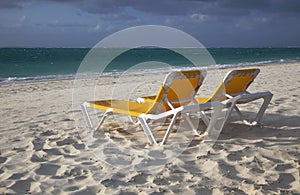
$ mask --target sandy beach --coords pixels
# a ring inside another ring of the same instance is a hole
[[[287,64],[272,64],[260,66],[260,73],[249,89],[250,92],[271,91],[274,95],[272,100],[262,120],[263,127],[250,127],[237,120],[237,116],[234,113],[224,128],[216,143],[206,156],[197,155],[198,146],[193,140],[187,150],[160,169],[141,171],[122,169],[112,166],[98,159],[93,151],[89,148],[76,127],[74,116],[80,116],[81,112],[72,106],[73,80],[6,84],[0,85],[0,114],[1,118],[0,129],[0,194],[156,194],[300,194],[300,77],[300,63],[291,63]],[[151,85],[138,88],[130,92],[135,95],[129,99],[148,94],[155,94],[165,74],[146,75],[126,77],[122,82],[121,95],[129,90],[126,83],[136,83],[149,80]],[[208,70],[201,95],[210,95],[222,78],[230,69]],[[129,127],[142,133],[138,142],[148,141],[143,135],[142,129],[137,125],[128,123],[118,124],[111,121],[105,124],[106,133],[117,137]],[[113,77],[107,77],[98,80],[99,91],[94,95],[100,99],[108,97],[117,78]],[[259,103],[253,102],[241,107],[245,116],[250,118],[254,116]],[[121,140],[122,144],[131,144],[124,135]],[[92,84],[86,89],[94,89]]]

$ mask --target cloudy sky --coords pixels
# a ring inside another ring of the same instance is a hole
[[[126,28],[141,25],[164,25],[180,29],[192,35],[207,47],[277,47],[300,46],[300,0],[0,0],[0,47],[92,47],[100,40],[112,33]]]

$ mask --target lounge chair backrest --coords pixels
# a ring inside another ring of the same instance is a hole
[[[233,70],[228,73],[225,77],[223,81],[224,84],[226,89],[226,94],[233,96],[243,93],[245,93],[250,84],[251,84],[258,74],[260,70],[257,68],[253,68],[251,69],[245,69]]]
[[[256,77],[260,71],[258,68],[253,68],[249,69],[243,69],[233,70],[227,73],[223,80],[218,87],[210,99],[210,101],[214,101],[217,100],[221,101],[226,99],[226,94],[234,97],[235,96],[246,92],[247,89]]]
[[[149,111],[149,113],[157,113],[162,112],[188,104],[194,101],[195,95],[202,84],[205,76],[206,72],[202,70],[190,70],[188,71],[178,71],[169,73],[166,77],[154,101],[154,105]]]

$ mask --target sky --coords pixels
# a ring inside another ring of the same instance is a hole
[[[92,47],[108,35],[126,28],[142,25],[162,25],[179,29],[191,35],[207,47],[300,47],[300,0],[0,0],[0,47]]]

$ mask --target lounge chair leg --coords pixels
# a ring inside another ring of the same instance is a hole
[[[252,123],[245,119],[244,119],[242,114],[238,107],[235,105],[234,107],[239,116],[241,121],[246,125],[250,125],[251,127]]]
[[[207,127],[209,125],[209,121],[210,121],[206,115],[204,111],[200,111],[199,113],[201,118]]]
[[[90,117],[88,113],[87,107],[85,103],[84,102],[81,106],[82,112],[83,115],[88,127],[92,129],[93,129],[93,127]]]
[[[190,114],[189,113],[185,113],[184,116],[190,126],[195,134],[196,135],[201,135],[199,133],[192,122],[190,118]]]
[[[96,132],[101,126],[106,118],[113,114],[113,110],[111,108],[107,110],[102,117],[100,121],[95,129]]]
[[[162,146],[166,141],[168,138],[170,133],[173,126],[176,121],[176,119],[178,115],[177,113],[175,114],[174,114],[170,123],[163,139],[161,143]]]
[[[207,143],[213,144],[216,139],[217,139],[223,128],[226,121],[226,117],[228,114],[229,113],[225,113],[226,114],[225,116],[223,115],[224,113],[223,109],[228,109],[223,105],[225,104],[221,104],[214,107],[214,111],[209,124],[206,131],[204,135],[208,135],[207,136],[205,139]],[[232,109],[233,106],[232,105],[229,109],[233,110]],[[220,120],[222,120],[221,122],[220,124]]]
[[[142,115],[138,116],[138,120],[146,135],[151,145],[152,144],[157,144],[157,143],[147,123],[145,114],[140,114]]]
[[[262,117],[270,102],[272,98],[273,94],[270,93],[270,94],[264,97],[263,96],[264,101],[255,119],[252,123],[254,125],[259,125],[260,123],[260,121]]]
[[[229,106],[230,107],[226,106],[228,110],[227,109],[225,119],[224,122],[224,126],[226,124],[231,114],[232,110],[236,107],[235,103],[237,102],[235,101],[231,102],[227,102],[226,105],[229,104],[231,105]]]
[[[239,116],[241,121],[243,121],[243,117],[241,112],[237,106],[235,105],[234,104],[234,109],[235,109]]]

